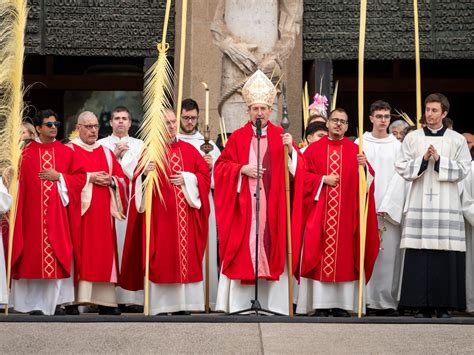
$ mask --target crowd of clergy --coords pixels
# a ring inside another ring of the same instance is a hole
[[[129,136],[132,118],[128,108],[121,106],[111,112],[112,135],[99,140],[99,122],[94,112],[84,111],[77,116],[76,136],[63,143],[56,139],[60,122],[56,113],[50,110],[39,111],[30,124],[24,123],[25,138],[18,174],[18,196],[14,223],[7,224],[12,198],[9,192],[13,166],[5,169],[0,187],[3,241],[0,245],[0,304],[14,312],[36,315],[78,315],[84,312],[114,315],[143,312],[144,288],[148,290],[150,315],[204,313],[208,289],[210,311],[230,313],[248,310],[255,299],[256,275],[260,308],[287,316],[291,304],[298,315],[349,317],[358,311],[359,286],[363,285],[362,314],[382,316],[412,315],[421,318],[450,318],[454,312],[474,312],[473,180],[472,141],[450,128],[448,100],[442,93],[426,96],[421,128],[411,129],[404,120],[393,120],[390,104],[379,99],[370,106],[371,131],[364,132],[362,142],[345,137],[349,123],[348,113],[341,107],[327,113],[326,98],[316,95],[302,145],[270,119],[277,91],[274,84],[259,70],[246,81],[241,93],[248,108],[248,122],[218,145],[213,142],[211,152],[203,152],[204,137],[199,131],[199,105],[192,99],[183,100],[179,122],[171,108],[164,115],[168,139],[165,164],[141,160],[145,146],[142,140]],[[148,198],[143,184],[149,173],[157,174],[160,188]],[[360,269],[360,228],[367,230],[362,273]],[[11,283],[7,284],[8,248],[11,252]],[[363,173],[367,182],[365,191],[359,190],[359,175]],[[285,173],[289,175],[291,199],[286,198]],[[366,207],[361,226],[360,198]],[[150,236],[148,257],[146,251],[147,228]],[[289,284],[293,290],[293,300],[289,300]],[[288,203],[292,218],[286,219]],[[144,278],[147,260],[150,273]],[[290,242],[292,254],[286,257]],[[10,231],[14,237],[8,246]]]

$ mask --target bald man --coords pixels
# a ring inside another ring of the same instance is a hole
[[[117,307],[115,287],[118,277],[118,268],[115,219],[124,219],[127,206],[127,187],[129,182],[114,154],[111,150],[97,143],[99,126],[97,116],[88,110],[79,115],[76,128],[79,133],[79,137],[70,142],[75,153],[74,162],[87,172],[87,179],[82,191],[80,200],[74,201],[75,205],[73,232],[73,238],[75,249],[75,275],[78,285],[76,303],[99,304],[99,314],[112,315],[119,315],[120,311]]]

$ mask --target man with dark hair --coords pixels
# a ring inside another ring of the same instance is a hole
[[[329,135],[310,145],[304,154],[306,165],[305,187],[304,194],[305,228],[303,236],[303,248],[301,258],[301,278],[297,306],[297,313],[309,313],[316,309],[315,315],[327,317],[331,311],[334,317],[350,317],[348,311],[358,311],[357,299],[359,279],[359,252],[359,166],[365,166],[368,173],[369,200],[367,219],[367,234],[365,258],[365,279],[370,280],[379,247],[379,242],[373,190],[373,172],[364,155],[358,153],[358,146],[343,136],[348,128],[348,115],[344,109],[338,108],[331,112],[327,124]]]
[[[73,250],[68,212],[70,201],[77,198],[86,179],[86,175],[82,168],[73,168],[73,151],[55,139],[60,123],[57,119],[57,114],[49,109],[37,113],[32,121],[39,136],[36,141],[32,141],[23,149],[19,177],[19,191],[17,212],[14,229],[12,264],[12,304],[15,310],[32,314],[65,314],[59,305],[74,302],[74,289],[72,275],[72,260]]]
[[[401,148],[401,144],[396,137],[387,132],[391,117],[391,108],[390,104],[379,99],[371,105],[369,118],[372,124],[372,131],[364,133],[363,137],[365,153],[368,161],[375,171],[375,203],[378,216],[378,225],[381,247],[377,258],[372,277],[366,288],[366,303],[369,309],[375,309],[377,315],[386,316],[394,316],[399,315],[396,311],[400,269],[400,256],[399,247],[401,230],[399,226],[395,224],[381,213],[382,202],[394,175],[400,180],[393,167]],[[358,140],[354,143],[358,144]]]
[[[463,310],[466,306],[465,283],[465,254],[466,248],[465,229],[458,187],[458,182],[465,178],[471,167],[471,158],[464,137],[443,125],[443,119],[448,114],[449,102],[444,95],[437,93],[428,96],[425,101],[425,112],[426,126],[407,135],[403,141],[401,153],[395,164],[396,171],[406,180],[412,182],[406,202],[401,243],[400,247],[405,249],[405,254],[400,301],[400,306],[417,310],[416,317],[423,318],[430,318],[434,310],[439,318],[450,318],[448,310]]]
[[[306,128],[305,133],[305,137],[309,145],[305,147],[301,149],[300,148],[301,153],[304,153],[308,146],[311,144],[318,141],[320,139],[328,134],[328,129],[325,122],[321,122],[317,121],[318,122],[313,122],[309,124]]]
[[[199,107],[196,101],[190,98],[182,100],[182,107],[180,124],[182,133],[178,135],[178,139],[182,140],[194,146],[203,157],[209,167],[211,174],[211,190],[214,186],[212,176],[215,161],[220,157],[220,151],[216,144],[211,140],[208,142],[214,147],[210,153],[206,154],[201,150],[201,146],[205,143],[204,136],[198,131],[199,123]],[[217,229],[215,216],[214,199],[211,191],[209,194],[210,209],[209,222],[209,274],[210,296],[210,307],[214,310],[217,294],[218,275],[217,240]]]
[[[99,140],[96,142],[113,151],[129,181],[133,179],[133,173],[137,165],[143,145],[143,141],[129,136],[129,132],[132,122],[131,112],[124,106],[118,106],[111,112],[110,125],[112,128],[112,134],[105,138]],[[143,292],[139,291],[135,292],[122,289],[121,287],[116,287],[117,301],[121,310],[125,312],[142,313],[142,307],[137,305],[143,305]],[[119,269],[121,265],[126,231],[128,210],[124,220],[116,219],[115,224],[117,236],[117,243],[119,262]]]

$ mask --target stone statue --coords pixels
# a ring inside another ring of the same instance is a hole
[[[219,114],[224,117],[227,131],[231,132],[243,125],[247,118],[247,110],[240,91],[247,78],[258,69],[262,70],[275,83],[279,81],[286,61],[290,55],[295,45],[295,40],[300,31],[303,11],[303,0],[218,0],[216,11],[211,29],[215,43],[224,54],[222,68],[221,96],[218,107]],[[277,112],[277,100],[273,106],[272,122],[276,120]]]

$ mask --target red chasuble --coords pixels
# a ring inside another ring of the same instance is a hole
[[[251,185],[256,181],[242,174],[240,194],[238,188],[241,167],[249,163],[251,148],[255,141],[253,128],[248,122],[245,126],[235,131],[229,139],[224,150],[215,164],[214,171],[215,188],[214,195],[219,241],[219,251],[222,273],[231,279],[251,282],[255,279],[254,259],[254,248],[255,244],[251,242],[255,232],[254,209],[254,199],[250,193]],[[261,204],[261,208],[266,208],[266,214],[259,222],[265,224],[265,232],[258,235],[262,238],[264,248],[260,248],[259,259],[263,256],[267,263],[264,270],[268,273],[262,277],[269,280],[277,280],[284,271],[286,259],[286,206],[284,170],[284,148],[282,142],[283,129],[269,122],[267,128],[267,135],[261,138],[261,145],[266,148],[261,160],[262,166],[266,169],[261,182],[266,205]],[[293,187],[292,210],[292,237],[293,271],[295,271],[298,263],[301,244],[302,226],[302,199],[304,164],[302,155],[294,145],[298,155],[296,173],[292,183]]]
[[[210,177],[209,167],[195,147],[183,141],[178,141],[170,146],[166,176],[160,173],[160,189],[164,200],[161,200],[156,191],[153,196],[150,248],[150,281],[157,284],[195,283],[203,280],[202,262],[207,240],[208,232]],[[131,203],[129,212],[127,229],[120,275],[120,286],[129,290],[138,290],[144,287],[146,212],[141,213],[137,211],[137,202],[139,203],[143,194],[135,192],[135,186],[142,171],[136,171],[132,188],[132,195],[139,199]],[[190,206],[186,200],[182,187],[173,185],[169,182],[168,177],[180,171],[193,173],[196,177],[201,205],[199,209]]]
[[[83,168],[87,173],[87,181],[83,187],[80,200],[75,201],[75,213],[73,235],[75,255],[75,272],[76,280],[82,280],[94,282],[118,282],[117,262],[118,258],[116,240],[115,222],[114,218],[123,218],[128,205],[128,180],[114,154],[107,148],[94,144],[94,149],[84,148],[73,141],[71,145],[74,150],[74,164]],[[89,178],[91,172],[99,172],[104,171],[112,176],[115,187],[103,186],[90,183]]]
[[[58,182],[39,179],[39,172],[46,169],[54,169],[62,174],[67,186],[69,202],[79,194],[87,175],[78,167],[73,167],[73,151],[56,140],[48,145],[33,141],[23,150],[19,175],[19,186],[18,205],[14,232],[12,262],[12,275],[14,279],[58,279],[70,277],[73,251],[68,212],[68,208],[63,205],[58,189]]]
[[[342,282],[359,280],[359,180],[357,156],[358,152],[358,146],[346,138],[338,141],[329,140],[327,136],[309,146],[304,154],[307,172],[305,179],[305,207],[307,217],[305,224],[301,271],[301,276],[315,280],[326,282]],[[374,185],[372,182],[369,193],[369,207],[367,219],[367,231],[365,261],[365,271],[366,283],[370,279],[379,249],[379,242],[374,195]],[[322,176],[331,174],[339,175],[340,179],[339,184],[335,187],[324,184],[320,190]],[[368,165],[370,175],[374,176],[372,168]],[[315,202],[315,196],[319,192],[319,200]]]

